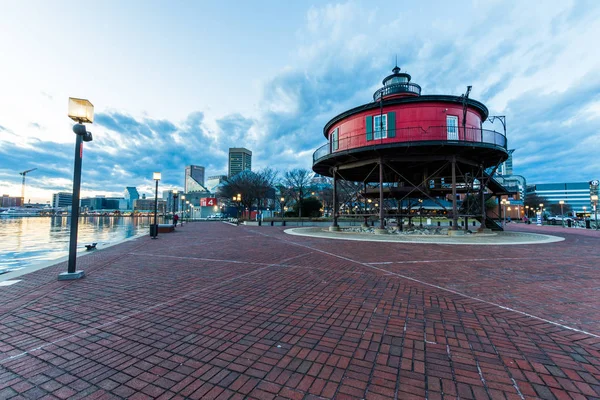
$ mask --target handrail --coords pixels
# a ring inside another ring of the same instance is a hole
[[[384,131],[387,135],[386,138],[366,140],[366,131],[362,129],[346,132],[339,139],[335,147],[330,141],[324,145],[319,147],[313,154],[313,164],[322,158],[334,153],[378,145],[401,143],[421,142],[432,141],[447,141],[448,143],[465,142],[491,144],[507,150],[507,142],[506,138],[502,133],[491,130],[469,127],[463,130],[463,127],[443,126],[431,126],[426,129],[419,127],[410,127]],[[373,139],[375,136],[375,132],[373,132]],[[456,137],[456,139],[448,137]]]
[[[413,93],[419,95],[421,94],[421,87],[417,84],[405,82],[400,83],[396,83],[384,86],[376,91],[373,96],[374,101],[379,100],[383,92],[383,96],[400,93]]]

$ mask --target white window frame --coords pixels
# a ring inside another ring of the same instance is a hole
[[[339,128],[334,128],[330,134],[330,151],[335,151],[339,149]]]
[[[373,138],[376,140],[387,138],[387,130],[388,132],[387,123],[387,114],[383,114],[381,115],[377,115],[373,116]],[[380,128],[380,116],[383,120],[383,130],[381,133]]]
[[[451,115],[447,115],[446,119],[447,127],[447,139],[450,140],[459,140],[458,120],[458,116]],[[448,121],[452,120],[456,122],[456,123],[451,125]]]

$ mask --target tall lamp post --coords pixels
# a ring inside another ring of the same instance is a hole
[[[539,204],[540,219],[538,225],[543,225],[543,210],[544,204],[542,203]]]
[[[154,216],[153,228],[151,231],[153,240],[157,238],[158,225],[157,222],[158,196],[158,183],[161,179],[161,173],[159,172],[154,172],[153,174],[153,178],[155,181],[155,195]]]
[[[563,207],[565,202],[564,200],[560,200],[559,202],[561,210],[561,221],[563,229],[565,227],[564,222],[564,216]]]
[[[422,222],[422,213],[423,209],[422,202],[423,204],[423,199],[418,199],[419,203],[419,209],[420,225],[421,229],[423,227]]]
[[[503,206],[503,228],[507,227],[506,226],[506,206],[510,204],[510,201],[503,199],[501,202],[501,203]]]
[[[239,218],[241,204],[242,198],[241,199],[241,194],[237,194],[236,196],[233,196],[233,201],[236,202],[237,202],[237,207],[236,207],[238,223],[239,223]]]
[[[84,277],[84,271],[76,271],[76,261],[79,209],[80,193],[81,171],[82,165],[83,141],[87,142],[92,141],[92,134],[86,130],[84,123],[93,123],[94,111],[93,105],[87,99],[69,98],[68,109],[68,117],[77,122],[73,127],[73,131],[76,135],[76,139],[74,163],[73,188],[72,198],[71,217],[68,268],[67,273],[59,273],[58,280],[69,280],[78,279]]]
[[[599,226],[598,217],[598,202],[599,196],[597,195],[592,195],[591,198],[593,204],[595,216],[595,230],[598,230]]]
[[[178,194],[178,190],[174,189],[172,192],[173,198],[173,210],[172,214],[173,218],[174,219],[176,211],[177,202]]]
[[[285,216],[284,211],[284,205],[285,199],[286,198],[282,197],[280,199],[280,209],[282,218],[286,217]]]
[[[181,221],[180,225],[184,226],[183,225],[184,215],[184,207],[185,195],[181,194],[180,199],[181,197],[181,212],[182,214],[180,219]]]
[[[190,201],[188,200],[186,200],[186,213],[187,219],[189,222],[190,214]]]

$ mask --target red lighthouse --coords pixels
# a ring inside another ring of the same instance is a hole
[[[452,209],[446,212],[452,216],[452,231],[457,231],[459,218],[477,218],[485,226],[492,221],[486,221],[484,202],[486,195],[507,194],[506,190],[493,179],[496,168],[508,158],[507,141],[504,134],[482,128],[482,124],[488,117],[488,110],[484,104],[469,98],[470,85],[463,96],[441,95],[421,95],[421,87],[411,81],[411,76],[396,66],[383,81],[383,86],[374,93],[372,102],[348,110],[332,118],[324,127],[323,133],[328,142],[313,153],[313,169],[316,173],[334,178],[334,219],[332,229],[337,229],[338,204],[337,193],[338,180],[362,183],[358,201],[365,206],[357,213],[366,217],[370,215],[367,205],[369,199],[378,201],[379,207],[380,232],[384,233],[384,219],[389,216],[410,217],[405,206],[425,198],[438,203],[452,193]],[[461,194],[470,194],[478,200],[458,209],[456,197]]]

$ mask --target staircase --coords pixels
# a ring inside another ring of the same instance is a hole
[[[501,224],[490,218],[486,218],[485,221],[485,228],[491,229],[493,231],[502,231],[504,230]],[[476,217],[476,221],[477,219],[481,224],[482,222],[482,218],[483,217],[480,216]]]

